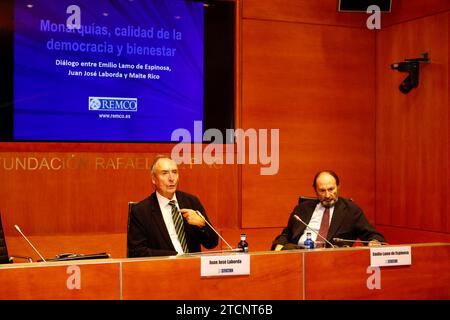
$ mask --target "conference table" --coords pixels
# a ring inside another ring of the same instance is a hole
[[[238,257],[240,253],[210,253],[173,257],[162,257],[80,260],[47,262],[0,264],[0,300],[187,300],[356,300],[398,299],[405,300],[450,299],[450,243],[409,244],[411,251],[411,265],[371,267],[370,247],[334,248],[325,248],[310,250],[270,251],[246,253],[249,263],[249,273],[241,275],[225,275],[201,276],[201,260],[209,256]]]

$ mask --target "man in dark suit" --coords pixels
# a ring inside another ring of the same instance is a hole
[[[127,240],[128,257],[164,256],[181,254],[201,251],[201,245],[209,249],[214,248],[218,243],[218,235],[206,224],[204,219],[208,219],[205,210],[197,197],[177,190],[179,178],[178,167],[173,160],[165,156],[157,156],[152,165],[152,182],[156,190],[147,198],[134,205],[130,213]],[[176,222],[179,217],[179,223]]]
[[[306,233],[310,231],[313,241],[325,242],[315,233],[319,233],[331,243],[338,246],[351,246],[354,242],[347,241],[333,242],[334,237],[349,240],[354,240],[359,239],[368,242],[369,245],[379,245],[385,242],[384,236],[380,233],[369,223],[362,210],[352,201],[338,196],[339,192],[339,178],[335,172],[329,170],[318,172],[314,178],[313,185],[318,199],[305,201],[295,207],[289,218],[287,227],[276,238],[272,244],[272,250],[280,250],[293,248],[297,248],[303,244],[306,239]],[[312,232],[303,224],[299,220],[294,217],[296,215],[307,224],[316,232]]]

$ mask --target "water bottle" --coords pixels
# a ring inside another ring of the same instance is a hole
[[[314,249],[314,242],[311,238],[311,233],[309,232],[307,232],[307,238],[304,242],[304,245],[305,249]]]
[[[246,240],[246,234],[242,233],[241,235],[241,239],[237,246],[242,252],[248,252],[248,242]]]

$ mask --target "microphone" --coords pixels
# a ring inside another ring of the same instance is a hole
[[[233,249],[223,250],[209,251],[211,250],[200,252],[195,252],[183,254],[186,256],[196,256],[201,255],[199,256],[206,255],[219,253],[234,252],[241,252],[243,251],[239,248],[235,248]]]
[[[28,243],[39,256],[43,262],[47,262],[46,261],[43,257],[39,252],[27,238],[22,232],[18,225],[14,225],[15,228],[22,236]]]
[[[207,220],[200,212],[201,211],[196,210],[196,212],[205,222],[220,238],[230,249],[232,251],[236,251],[236,249],[233,249],[233,248],[215,229]],[[238,249],[239,251],[242,249]]]
[[[354,240],[338,238],[333,238],[333,241],[338,242],[350,242],[354,243],[358,242],[363,243],[369,243],[374,240],[365,241],[363,240]],[[388,245],[388,243],[384,242],[380,242],[379,240],[380,244],[384,245]]]
[[[322,239],[333,248],[335,248],[335,246],[324,237],[318,233],[314,230],[299,217],[296,215],[293,216],[310,230],[312,231],[318,236]]]

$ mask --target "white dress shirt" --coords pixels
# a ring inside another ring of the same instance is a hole
[[[178,254],[182,254],[184,253],[176,232],[172,217],[172,208],[169,202],[174,200],[179,211],[179,208],[175,193],[172,198],[173,199],[168,199],[156,192],[157,199],[162,213],[163,218],[173,245]]]
[[[315,242],[319,241],[321,242],[325,242],[324,240],[317,236],[317,234],[319,231],[322,219],[325,209],[325,207],[319,202],[316,206],[316,207],[310,220],[308,226],[312,229],[307,228],[306,227],[304,232],[302,235],[299,239],[298,243],[299,245],[303,245],[307,237],[307,232],[311,232],[311,239]],[[328,222],[331,222],[332,217],[334,210],[334,206],[332,206],[329,210],[329,217],[330,221]],[[310,231],[312,230],[310,229],[314,230],[316,232]]]

